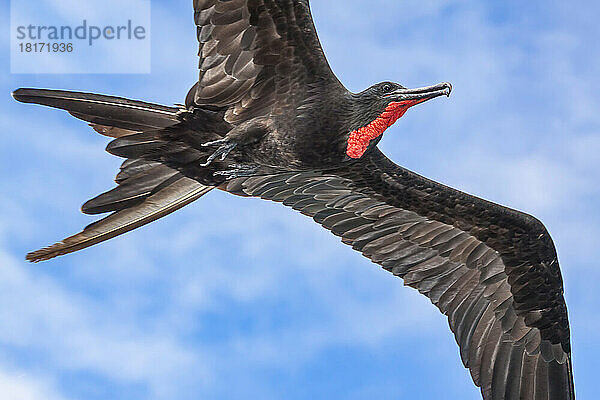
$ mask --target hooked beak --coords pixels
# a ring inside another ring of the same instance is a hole
[[[398,89],[384,96],[390,98],[393,102],[398,102],[409,107],[443,95],[449,96],[452,90],[452,85],[447,82],[425,87],[410,89],[402,88],[404,89]]]

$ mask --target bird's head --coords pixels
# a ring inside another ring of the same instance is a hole
[[[449,96],[452,89],[451,83],[442,83],[431,86],[412,89],[408,89],[396,83],[390,82],[383,82],[374,85],[356,95],[355,126],[348,139],[346,153],[350,158],[360,158],[368,148],[370,142],[381,135],[386,129],[397,121],[410,107],[442,95]]]

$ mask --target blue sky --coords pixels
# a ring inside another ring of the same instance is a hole
[[[36,266],[22,261],[25,253],[74,233],[94,219],[77,211],[84,201],[111,187],[120,160],[103,152],[107,141],[64,112],[14,102],[9,94],[15,87],[30,86],[92,91],[169,104],[181,102],[197,76],[195,31],[189,0],[152,2],[152,74],[135,75],[33,75],[9,74],[9,1],[3,0],[2,17],[0,94],[1,162],[0,228],[0,392],[18,400],[185,399],[434,398],[480,399],[461,361],[445,318],[422,296],[344,245],[309,219],[276,204],[214,192],[169,217],[107,243]],[[453,95],[415,108],[386,133],[380,146],[391,159],[430,178],[535,215],[545,223],[556,243],[563,273],[571,322],[576,388],[579,398],[593,398],[597,390],[598,329],[600,234],[600,80],[599,4],[588,0],[576,4],[560,1],[370,1],[323,1],[313,0],[313,13],[323,45],[334,70],[350,90],[358,91],[377,81],[392,80],[414,87],[449,80],[454,86]]]

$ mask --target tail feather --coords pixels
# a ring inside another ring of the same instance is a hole
[[[178,180],[148,197],[140,204],[114,213],[88,226],[81,232],[67,238],[60,242],[48,247],[27,254],[26,259],[31,262],[39,262],[80,250],[122,234],[149,223],[173,212],[192,202],[213,189],[213,187],[203,185],[191,179],[181,176]]]
[[[142,159],[130,159],[125,160],[121,166],[119,171],[115,178],[115,183],[120,184],[124,182],[128,179],[132,178],[157,166],[162,164],[158,163],[160,162],[149,161]]]
[[[180,121],[179,115],[182,109],[118,97],[79,92],[29,88],[21,88],[13,91],[13,97],[19,102],[40,104],[65,110],[78,118],[94,124],[134,131],[143,131],[151,129],[161,129],[175,124]]]
[[[159,190],[170,182],[173,178],[178,179],[182,176],[178,171],[161,164],[160,164],[131,178],[125,181],[115,188],[99,195],[83,204],[82,208],[82,212],[86,214],[97,214],[121,210],[140,203],[146,198]]]
[[[204,179],[203,184],[180,173],[182,163],[191,163],[206,156],[206,149],[198,150],[188,142],[195,142],[197,129],[206,129],[206,135],[219,137],[230,128],[222,119],[221,112],[199,109],[194,111],[193,118],[182,108],[170,107],[117,97],[88,93],[54,90],[24,88],[16,90],[12,95],[16,100],[27,103],[34,103],[66,110],[76,117],[86,121],[100,134],[115,138],[106,149],[113,154],[128,158],[122,165],[120,171],[115,179],[119,186],[88,201],[81,207],[84,213],[93,214],[114,212],[108,216],[86,227],[83,231],[49,247],[27,254],[27,261],[38,262],[82,249],[127,232],[164,216],[195,200],[212,189],[211,181]],[[211,171],[199,171],[202,175],[213,176]],[[187,124],[193,124],[191,131]]]
[[[210,149],[202,146],[196,147],[189,144],[189,132],[185,126],[179,124],[161,130],[142,132],[116,138],[107,145],[106,151],[114,155],[131,159],[137,159],[142,158],[150,160],[157,160],[169,164],[183,165],[192,163],[199,160],[206,159],[211,153]],[[197,136],[202,137],[209,137],[213,139],[218,136],[205,133],[198,133]],[[207,138],[204,142],[210,141]]]
[[[163,147],[169,143],[163,139],[161,132],[157,130],[153,130],[124,136],[116,139],[108,143],[106,150],[110,154],[122,157],[134,159],[140,158],[150,152],[155,151]]]
[[[123,136],[127,136],[141,132],[138,130],[131,130],[103,125],[92,123],[88,124],[98,133],[104,136],[115,138],[118,138]]]

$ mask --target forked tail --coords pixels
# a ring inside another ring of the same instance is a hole
[[[213,186],[204,185],[159,162],[137,158],[129,158],[123,164],[116,180],[119,186],[85,203],[82,208],[83,212],[91,214],[113,212],[110,215],[88,226],[81,232],[51,246],[27,254],[26,259],[32,262],[38,262],[76,251],[112,238],[156,220],[192,202],[211,190]],[[87,121],[96,131],[104,135],[117,138],[171,128],[181,123],[181,109],[117,97],[86,93],[55,90],[22,88],[15,91],[12,96],[20,102],[40,104],[65,110],[77,118]]]

